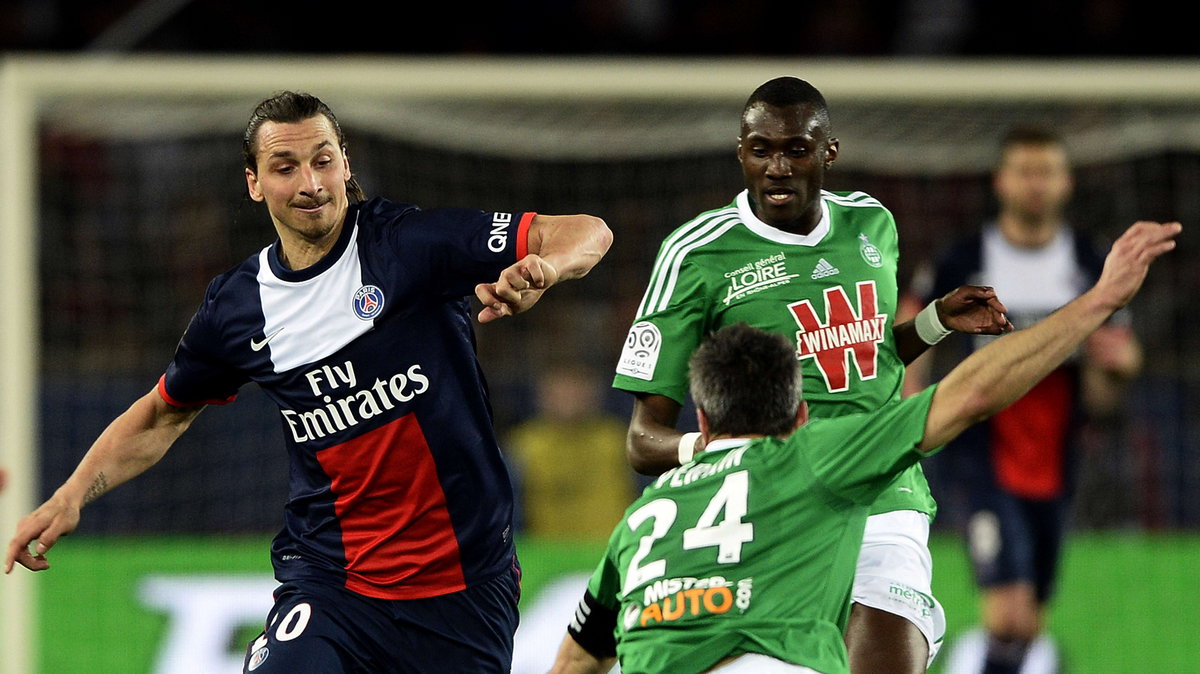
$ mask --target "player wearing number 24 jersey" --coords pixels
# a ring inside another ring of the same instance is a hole
[[[712,442],[694,461],[662,474],[629,509],[609,541],[607,552],[588,585],[588,592],[616,615],[616,636],[623,672],[700,672],[732,654],[758,652],[828,673],[847,669],[842,634],[850,607],[850,593],[867,508],[903,467],[914,465],[932,390],[921,395],[880,409],[879,413],[815,420],[785,439],[728,439]]]
[[[1135,223],[1113,246],[1100,279],[1089,291],[1034,326],[995,341],[970,356],[935,386],[870,412],[809,421],[793,346],[786,338],[738,322],[707,336],[689,360],[689,384],[705,449],[692,460],[662,474],[628,509],[613,533],[559,649],[552,674],[605,673],[618,658],[623,674],[771,671],[840,674],[850,671],[843,634],[849,615],[856,563],[871,502],[897,474],[1020,397],[1072,354],[1083,341],[1136,295],[1154,259],[1174,248],[1180,224]]]
[[[724,326],[742,322],[788,338],[804,371],[806,397],[816,419],[874,410],[900,397],[905,367],[948,329],[996,334],[1008,329],[1003,307],[990,289],[966,285],[935,301],[913,321],[895,323],[899,247],[893,215],[868,193],[824,190],[825,175],[840,153],[823,96],[806,81],[784,76],[763,84],[751,94],[743,110],[737,153],[746,187],[729,206],[701,214],[669,235],[660,248],[647,289],[617,365],[613,386],[636,395],[628,436],[630,461],[638,471],[655,475],[688,460],[696,448],[694,433],[680,435],[675,426],[687,394],[687,359],[705,336]],[[940,608],[932,599],[928,528],[937,508],[920,467],[913,465],[896,477],[871,507],[875,518],[866,532],[847,639],[855,666],[879,674],[923,672],[936,651],[943,631]]]

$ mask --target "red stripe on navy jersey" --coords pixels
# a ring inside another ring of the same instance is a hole
[[[206,400],[192,403],[185,402],[178,400],[170,395],[166,389],[166,376],[165,374],[160,377],[157,385],[157,389],[163,400],[173,407],[184,408],[188,408],[211,404],[216,405],[223,405],[233,402],[237,396],[236,394],[223,399]]]
[[[331,480],[346,562],[346,588],[362,595],[385,599],[409,599],[436,596],[466,588],[458,543],[432,454],[416,417],[412,413],[347,442],[318,451],[316,457]]]
[[[530,227],[533,219],[537,214],[533,212],[525,212],[518,225],[516,240],[516,259],[519,260],[528,255],[528,236]]]
[[[1043,380],[1028,393],[1006,409],[995,415],[991,421],[992,458],[999,483],[1006,489],[1022,497],[1034,499],[1049,499],[1059,496],[1064,487],[1064,457],[1072,420],[1074,387],[1072,373],[1060,368]]]

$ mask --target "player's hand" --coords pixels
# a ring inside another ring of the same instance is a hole
[[[998,297],[994,289],[989,286],[963,285],[948,293],[937,301],[938,318],[946,328],[962,333],[996,335],[1012,331],[1014,327],[1007,317],[1008,310]]]
[[[14,536],[8,545],[4,569],[6,574],[11,572],[15,562],[33,571],[47,570],[50,565],[45,555],[55,544],[60,537],[72,533],[78,525],[80,518],[80,510],[67,504],[56,498],[52,498],[19,522]],[[36,541],[32,552],[29,546]]]
[[[497,282],[477,285],[475,289],[477,297],[484,306],[477,318],[482,324],[504,317],[517,314],[527,310],[539,300],[543,292],[558,281],[559,275],[554,266],[536,254],[530,254],[502,271]]]
[[[1160,256],[1176,247],[1175,239],[1182,230],[1182,225],[1176,221],[1164,224],[1150,221],[1138,221],[1123,233],[1113,245],[1105,261],[1101,276],[1094,289],[1102,300],[1115,310],[1125,306],[1139,290],[1148,272],[1150,264]]]

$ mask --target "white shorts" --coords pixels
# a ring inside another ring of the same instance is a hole
[[[810,668],[786,662],[764,654],[754,653],[745,653],[730,662],[707,671],[711,674],[822,674]]]
[[[946,627],[944,610],[932,593],[932,561],[928,546],[930,523],[926,514],[911,509],[870,516],[867,520],[852,592],[853,602],[903,617],[917,626],[929,643],[929,664],[933,661],[942,643]]]

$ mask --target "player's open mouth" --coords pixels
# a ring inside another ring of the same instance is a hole
[[[764,200],[771,205],[782,205],[790,201],[795,197],[795,193],[791,191],[776,190],[764,193]]]

